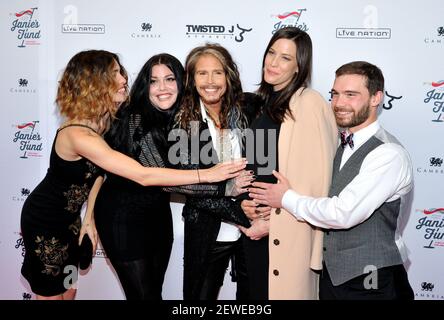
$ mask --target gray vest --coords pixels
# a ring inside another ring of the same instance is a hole
[[[400,199],[390,202],[386,202],[381,206],[366,220],[360,224],[349,229],[325,230],[324,243],[324,260],[333,284],[338,285],[370,271],[376,267],[377,269],[403,263],[395,241],[395,233],[397,226],[397,220],[400,210]],[[373,135],[369,140],[358,149],[339,171],[343,151],[343,147],[339,147],[334,160],[332,182],[329,197],[337,196],[358,174],[362,164],[367,154],[384,143]]]

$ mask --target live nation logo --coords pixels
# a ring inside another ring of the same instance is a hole
[[[336,29],[336,38],[345,39],[391,39],[391,28],[347,28],[341,27]]]
[[[11,14],[14,20],[12,21],[10,31],[16,33],[17,33],[17,38],[19,41],[18,47],[23,48],[30,45],[40,45],[39,39],[41,38],[41,33],[39,20],[35,17],[38,9],[39,8],[35,7]]]
[[[15,133],[14,131],[13,143],[16,143],[20,152],[20,158],[25,159],[32,157],[42,157],[42,147],[43,143],[41,141],[42,139],[39,132],[39,121],[33,121],[31,122],[25,123],[17,125],[14,125]]]
[[[65,15],[63,20],[63,24],[61,26],[61,32],[65,34],[82,34],[89,35],[91,34],[96,35],[101,34],[105,34],[105,24],[93,23],[89,23],[87,24],[83,23],[79,23],[79,10],[77,6],[70,4],[63,7],[63,11]]]
[[[348,39],[365,40],[369,39],[376,40],[387,40],[391,38],[391,28],[379,28],[379,17],[378,8],[373,5],[366,5],[363,9],[363,14],[362,27],[340,27],[336,28],[336,38],[341,39]]]
[[[152,22],[146,21],[142,21],[144,22],[140,22],[137,31],[132,32],[131,34],[131,38],[144,39],[148,39],[161,38],[161,34],[156,32],[155,31],[155,27]]]
[[[432,105],[432,111],[434,115],[432,122],[440,122],[440,123],[444,122],[444,115],[443,117],[444,109],[444,80],[437,81],[427,82],[422,83],[427,87],[427,91],[423,100],[426,105]]]
[[[308,31],[308,29],[309,29],[307,25],[301,18],[303,14],[308,9],[304,8],[302,9],[295,9],[295,10],[278,14],[272,14],[271,16],[272,18],[277,19],[277,21],[273,26],[272,34],[273,34],[280,29],[287,27],[296,27],[304,31]]]
[[[417,222],[416,229],[422,231],[425,242],[424,248],[430,249],[434,249],[438,247],[444,247],[444,208],[433,208],[429,209],[416,209],[415,212],[420,214],[420,217]]]
[[[105,34],[105,25],[103,24],[62,24],[62,33],[71,34]]]
[[[247,33],[252,31],[254,29],[242,26],[238,23],[235,24],[224,25],[218,24],[211,25],[189,24],[186,25],[186,36],[189,38],[193,37],[196,38],[206,38],[218,40],[227,39],[232,39],[237,42],[241,42],[244,40]]]

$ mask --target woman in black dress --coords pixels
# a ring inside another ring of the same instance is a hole
[[[99,236],[104,249],[119,278],[127,300],[161,300],[162,286],[173,243],[173,229],[169,195],[158,186],[144,187],[132,181],[108,172],[106,178],[98,194],[94,207],[94,216]],[[176,58],[168,54],[164,53],[151,57],[141,69],[131,89],[128,106],[119,110],[117,116],[105,138],[111,147],[131,157],[143,165],[150,167],[163,167],[168,164],[167,153],[167,138],[171,120],[181,99],[182,91],[183,66]]]
[[[95,222],[103,246],[119,278],[127,300],[162,300],[162,287],[173,243],[173,229],[169,194],[164,191],[172,191],[200,197],[205,196],[220,197],[225,194],[225,183],[214,185],[192,185],[170,188],[152,187],[143,187],[127,179],[109,173],[98,194],[94,207]],[[130,156],[146,167],[162,167],[169,166],[167,137],[183,92],[183,78],[184,70],[180,62],[174,57],[165,53],[152,56],[142,68],[132,87],[128,106],[120,110],[105,139],[115,149]]]
[[[218,165],[208,170],[193,171],[177,170],[162,168],[145,168],[136,161],[110,148],[101,136],[107,129],[118,108],[127,98],[127,75],[116,54],[105,51],[90,50],[78,53],[69,62],[63,74],[58,89],[56,101],[62,115],[67,118],[56,134],[51,153],[49,169],[44,179],[33,191],[24,204],[21,217],[21,228],[26,251],[22,269],[22,273],[39,299],[73,299],[75,295],[74,283],[76,279],[79,256],[79,241],[86,231],[94,243],[96,239],[95,230],[91,215],[87,214],[81,231],[80,213],[82,205],[88,198],[91,188],[97,188],[103,179],[99,175],[97,167],[133,180],[143,185],[177,185],[219,181],[236,176],[238,171],[246,165],[242,162]],[[82,235],[79,240],[79,230]]]

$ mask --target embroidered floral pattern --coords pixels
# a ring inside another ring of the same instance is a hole
[[[86,183],[82,186],[75,185],[71,185],[70,189],[66,192],[63,193],[64,195],[67,199],[68,205],[64,208],[68,211],[74,213],[78,212],[78,211],[86,200],[87,200],[90,189]]]
[[[89,179],[95,176],[98,171],[97,167],[92,163],[90,161],[86,161],[87,169],[85,175],[85,179]]]
[[[74,222],[68,226],[68,228],[74,235],[78,235],[81,227],[81,220],[80,216],[78,216],[75,222]]]
[[[64,245],[61,244],[58,239],[53,238],[49,240],[45,240],[43,236],[37,236],[35,241],[37,245],[37,249],[34,251],[46,268],[41,271],[41,272],[47,275],[55,276],[59,275],[61,271],[61,267],[68,257],[68,244]]]

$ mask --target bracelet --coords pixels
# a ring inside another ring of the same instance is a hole
[[[199,173],[199,169],[195,169],[197,170],[198,180],[198,182],[201,183],[200,174]]]

